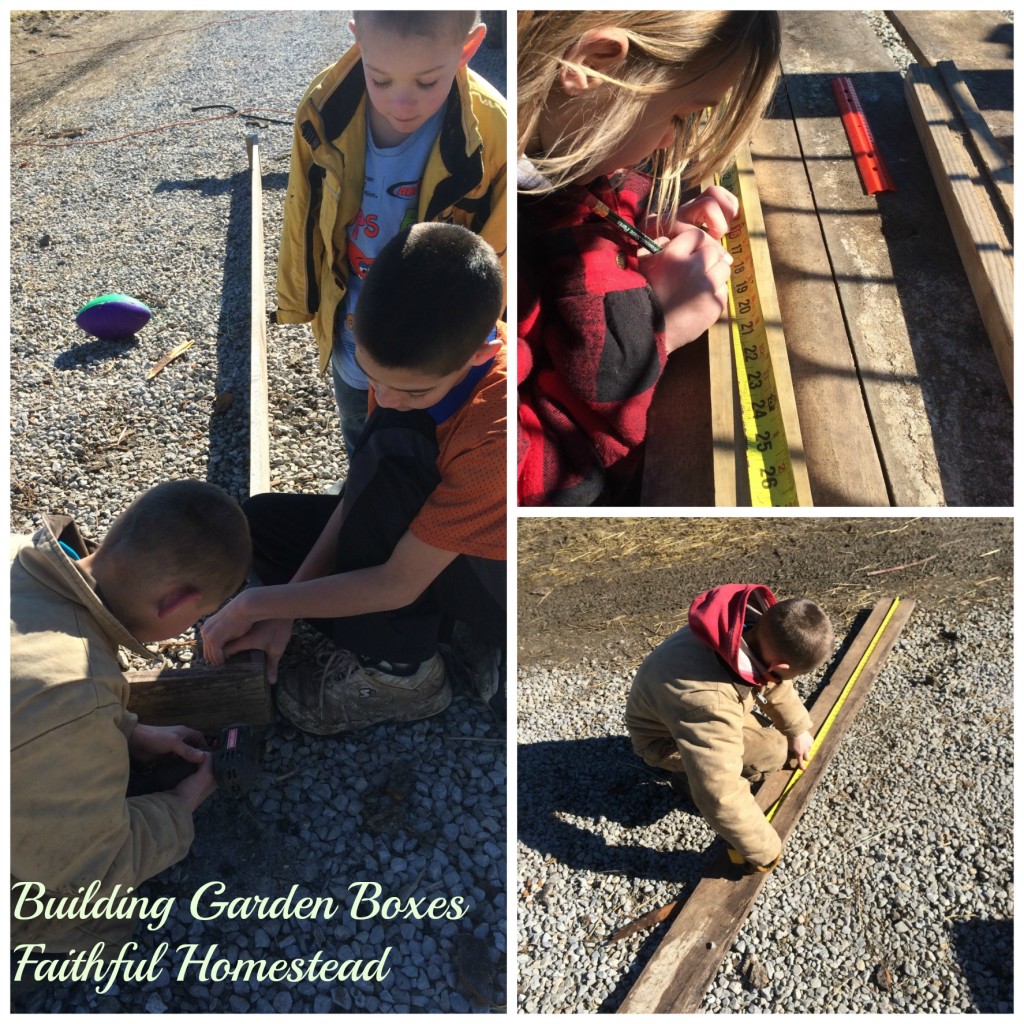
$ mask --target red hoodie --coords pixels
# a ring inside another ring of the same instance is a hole
[[[694,635],[717,654],[724,664],[744,682],[754,686],[761,686],[769,681],[763,673],[767,667],[758,660],[743,640],[743,630],[777,601],[776,597],[767,586],[758,584],[726,584],[709,590],[695,598],[689,609],[689,626]]]

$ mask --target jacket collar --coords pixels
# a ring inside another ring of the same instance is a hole
[[[95,578],[79,567],[61,547],[61,540],[81,556],[95,551],[97,545],[85,539],[71,517],[66,515],[45,515],[40,527],[33,536],[31,544],[22,548],[18,555],[19,562],[28,573],[44,585],[69,600],[85,607],[112,644],[124,647],[139,656],[151,660],[156,656],[117,619],[101,600]]]

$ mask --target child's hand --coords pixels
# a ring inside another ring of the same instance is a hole
[[[802,769],[807,767],[809,761],[807,756],[813,744],[813,738],[810,732],[805,731],[796,737],[790,740],[790,747],[791,751],[798,761],[798,766]]]
[[[699,227],[719,241],[728,231],[739,210],[739,202],[736,196],[722,186],[711,186],[697,197],[679,207],[672,222],[667,231],[667,237],[673,238],[689,227]],[[656,223],[648,222],[648,228],[652,233],[658,231]]]
[[[246,614],[245,590],[203,622],[201,629],[204,658],[212,664],[219,665],[224,662],[226,654],[231,653],[225,650],[229,642],[246,634],[254,624],[254,620]]]
[[[185,800],[193,814],[201,803],[211,795],[216,790],[217,786],[213,773],[213,761],[212,754],[202,753],[202,762],[197,770],[189,775],[175,786],[170,792]]]
[[[657,240],[664,247],[661,253],[640,256],[639,268],[648,281],[663,310],[665,320],[666,350],[671,352],[700,337],[719,317],[728,304],[728,283],[732,259],[721,244],[699,228],[690,226],[683,229],[672,239],[662,237]]]
[[[137,723],[128,738],[129,752],[133,759],[143,762],[152,761],[163,755],[174,754],[190,762],[197,763],[203,759],[203,751],[209,748],[203,733],[185,726],[162,727],[145,725]]]
[[[258,621],[242,636],[227,643],[223,649],[224,656],[230,656],[240,651],[249,650],[261,650],[267,655],[267,672],[268,682],[272,685],[276,684],[280,659],[290,641],[294,624],[293,619],[271,619]]]

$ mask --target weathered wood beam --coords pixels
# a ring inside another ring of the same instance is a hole
[[[198,729],[206,735],[215,735],[225,726],[240,722],[256,725],[271,724],[275,717],[266,670],[265,655],[258,651],[248,651],[232,657],[221,667],[198,665],[190,668],[132,671],[126,673],[130,686],[128,709],[137,714],[143,723],[151,725],[185,725]]]
[[[750,146],[769,243],[774,280],[779,300],[814,505],[818,506],[888,506],[891,502],[857,366],[844,321],[843,312],[813,194],[808,181],[787,90],[779,88],[771,116],[760,121]]]
[[[907,101],[984,325],[1011,398],[1013,394],[1013,275],[1012,250],[1000,225],[986,178],[978,173],[958,133],[959,121],[956,107],[946,92],[940,74],[934,69],[915,64],[908,71],[905,82]]]
[[[249,495],[267,492],[270,488],[269,467],[269,437],[266,341],[267,330],[264,273],[264,246],[262,180],[258,136],[247,136],[247,148],[251,173],[251,289],[250,398],[250,456]]]
[[[657,949],[619,1008],[618,1013],[697,1013],[706,992],[768,876],[760,873],[746,874],[728,859],[725,842],[718,838],[712,872],[701,880],[686,900]],[[847,729],[867,697],[874,680],[912,612],[915,602],[902,600],[872,649],[872,644],[892,605],[892,600],[878,601],[809,711],[816,733],[865,657],[859,675],[813,759],[771,820],[785,845],[839,746]],[[763,811],[777,801],[793,773],[787,769],[766,779],[755,799]]]

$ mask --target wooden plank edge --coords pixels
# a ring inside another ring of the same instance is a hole
[[[725,842],[717,838],[718,859],[723,874],[705,877],[687,898],[662,941],[618,1009],[618,1013],[697,1013],[707,990],[768,876],[760,873],[747,875],[727,860]],[[825,752],[826,741],[803,775],[800,794],[787,809],[792,794],[780,808],[783,843],[795,828],[812,795],[839,746],[844,731],[864,701],[881,666],[913,611],[914,601],[902,601],[862,672],[864,686],[859,701],[851,704],[852,691],[829,734],[830,750]],[[812,721],[818,730],[868,649],[893,601],[884,599],[877,603],[812,707]],[[721,912],[725,895],[747,907],[712,938],[695,925],[695,919],[704,917],[721,925],[725,920]],[[763,810],[775,802],[792,773],[783,771],[768,778],[757,794],[757,803]],[[683,983],[679,982],[683,967],[695,972]]]
[[[979,160],[985,169],[1005,212],[1012,222],[1014,214],[1013,187],[1013,168],[982,115],[954,61],[940,61],[936,66],[948,93],[955,104],[972,142]]]
[[[257,134],[247,137],[247,147],[251,171],[251,268],[250,410],[250,427],[249,496],[270,491],[269,466],[269,435],[266,336],[267,331],[264,264],[264,243],[261,165]]]
[[[993,239],[981,238],[978,229],[981,225],[998,225],[998,218],[984,189],[982,199],[971,182],[971,168],[965,168],[950,137],[949,120],[954,116],[936,70],[912,64],[905,79],[906,99],[983,322],[1011,399],[1013,394],[1013,270],[1011,262],[1002,252],[991,249]]]

